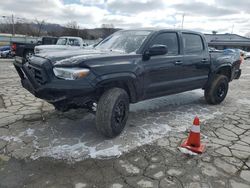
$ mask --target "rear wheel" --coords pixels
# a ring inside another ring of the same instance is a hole
[[[229,82],[228,78],[224,75],[215,75],[211,83],[205,90],[205,98],[207,102],[207,103],[212,104],[220,104],[225,98],[227,94],[229,85],[228,82]]]
[[[105,136],[111,138],[116,136],[120,134],[124,128],[128,117],[129,109],[129,98],[127,93],[124,89],[118,88],[114,88],[107,90],[101,97],[98,102],[96,114],[96,127],[99,132]]]

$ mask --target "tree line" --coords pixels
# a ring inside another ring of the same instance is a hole
[[[112,24],[102,24],[100,28],[90,29],[81,29],[78,24],[77,22],[73,21],[69,22],[63,26],[58,24],[55,24],[47,23],[43,20],[37,20],[37,19],[34,21],[29,23],[21,22],[15,22],[14,25],[11,23],[1,23],[0,26],[0,33],[13,33],[13,29],[14,27],[14,32],[15,34],[19,34],[37,37],[46,36],[52,36],[56,37],[65,36],[77,36],[86,39],[92,40],[100,38],[105,38],[119,29],[115,28]]]

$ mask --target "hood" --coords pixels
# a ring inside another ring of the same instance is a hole
[[[36,49],[40,50],[55,49],[66,49],[67,47],[67,45],[40,45],[35,47],[37,48]]]
[[[35,52],[36,54],[41,53],[50,52],[55,51],[68,50],[68,46],[66,45],[39,45],[41,46],[36,46],[35,48]]]
[[[92,49],[77,49],[79,50],[74,50],[58,51],[46,53],[37,54],[34,56],[38,57],[42,57],[49,60],[53,65],[55,64],[58,66],[73,66],[82,62],[89,59],[94,59],[98,58],[111,57],[117,56],[126,55],[126,53],[124,53],[116,51],[107,51]]]

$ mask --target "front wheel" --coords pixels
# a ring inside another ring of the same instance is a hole
[[[97,105],[96,118],[96,126],[97,130],[105,136],[108,137],[112,138],[120,134],[124,128],[128,117],[129,109],[129,98],[127,93],[124,89],[118,88],[114,88],[107,90],[100,98]]]
[[[28,62],[30,58],[34,55],[34,52],[32,51],[26,51],[24,55],[25,62]]]
[[[224,75],[215,75],[212,81],[205,90],[205,98],[207,102],[207,103],[212,104],[220,104],[225,98],[227,94],[228,90],[229,84],[228,85],[229,81],[228,78]]]

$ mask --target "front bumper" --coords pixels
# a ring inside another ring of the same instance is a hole
[[[76,98],[81,99],[81,103],[85,103],[89,101],[89,96],[93,96],[94,88],[89,81],[83,79],[79,80],[67,80],[59,79],[52,75],[47,73],[42,67],[37,67],[30,65],[26,63],[24,64],[15,60],[14,65],[21,79],[22,86],[35,96],[39,98],[43,99],[50,103],[55,104],[60,102],[73,103]],[[79,101],[75,102],[79,104]]]

